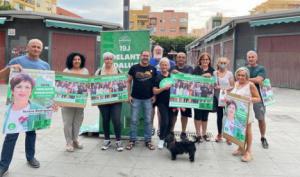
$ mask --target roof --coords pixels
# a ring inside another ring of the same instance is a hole
[[[46,19],[62,21],[74,23],[80,23],[88,25],[92,25],[101,26],[104,28],[113,29],[122,29],[121,25],[120,24],[107,22],[94,20],[79,18],[70,17],[61,15],[51,14],[38,12],[26,11],[20,11],[10,10],[8,11],[0,11],[0,16],[3,17],[21,18],[28,19],[39,19],[46,20]]]
[[[82,18],[82,17],[68,10],[58,6],[56,8],[56,14],[61,15],[68,16],[69,17]]]
[[[217,33],[222,30],[224,31],[224,29],[229,27],[231,28],[235,26],[236,24],[245,23],[249,23],[252,21],[265,20],[277,18],[291,17],[296,16],[300,16],[300,8],[296,8],[298,9],[279,11],[266,13],[253,15],[244,16],[236,17],[233,18],[228,22],[223,25],[216,28],[212,31],[204,36],[197,39],[192,42],[186,46],[186,49],[191,48],[198,45],[201,42],[205,40],[210,38],[210,36],[217,36]],[[228,29],[226,32],[229,31]]]

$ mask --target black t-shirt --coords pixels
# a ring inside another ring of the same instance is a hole
[[[156,96],[156,104],[162,104],[169,105],[170,93],[170,89],[166,90],[164,90],[164,91],[157,95]],[[171,77],[170,76],[170,74],[166,77],[161,74],[158,74],[156,77],[154,87],[160,88],[159,87],[160,81],[164,79],[165,78]]]
[[[174,69],[180,72],[185,73],[192,74],[193,70],[193,67],[188,65],[185,65],[181,68],[180,69],[177,65],[173,68],[171,69],[174,70]]]
[[[213,75],[214,70],[215,72],[214,68],[210,67],[209,66],[208,70],[204,71],[203,69],[198,66],[196,66],[195,69],[194,69],[192,74],[196,75],[200,75],[200,76],[204,74],[209,73],[211,74],[212,77]]]
[[[136,64],[131,67],[128,73],[129,75],[133,77],[132,91],[131,95],[133,98],[140,99],[148,99],[152,97],[153,95],[153,88],[156,75],[156,70],[154,66],[149,65],[145,67],[141,66],[140,64]]]

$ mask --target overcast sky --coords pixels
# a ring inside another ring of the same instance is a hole
[[[130,0],[130,9],[142,9],[142,5],[150,5],[152,11],[161,11],[165,9],[172,9],[176,11],[181,11],[189,13],[189,31],[194,28],[199,28],[204,27],[207,20],[212,16],[219,12],[223,13],[223,16],[227,16],[231,17],[236,16],[249,15],[249,11],[257,5],[267,0]],[[122,17],[123,13],[123,0],[58,0],[58,6],[65,8],[85,18],[98,20],[103,21],[118,23],[122,25],[123,21]]]

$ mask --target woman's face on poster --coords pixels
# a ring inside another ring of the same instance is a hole
[[[226,114],[228,114],[227,118],[231,121],[235,120],[234,119],[235,114],[236,110],[236,106],[233,104],[229,104],[228,107],[228,113]]]
[[[32,86],[30,82],[26,81],[23,81],[21,82],[15,86],[13,90],[12,91],[13,97],[14,95],[14,100],[15,102],[22,101],[26,101],[26,100],[28,101],[32,91]]]

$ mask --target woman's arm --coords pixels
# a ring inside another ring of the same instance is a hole
[[[252,97],[251,96],[251,100],[254,104],[255,103],[261,102],[261,99],[258,91],[256,87],[253,83],[250,82],[250,89]]]

